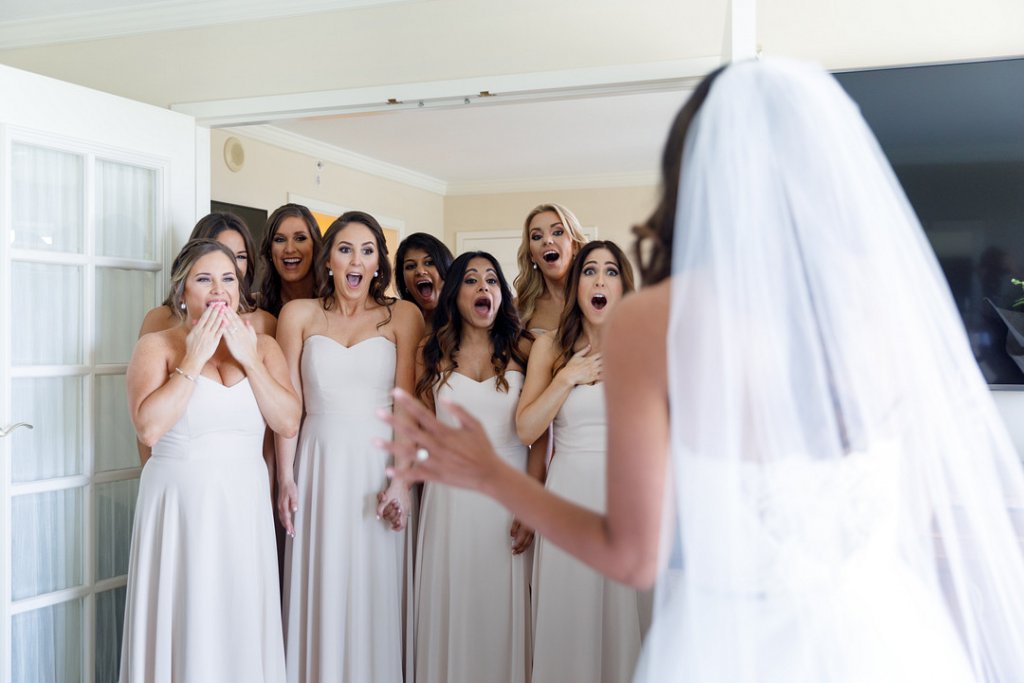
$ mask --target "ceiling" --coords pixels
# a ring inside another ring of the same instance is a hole
[[[653,184],[656,180],[661,147],[670,124],[686,95],[676,91],[483,106],[475,105],[437,110],[408,110],[277,122],[277,128],[439,180],[454,192],[470,192],[477,187],[491,191],[535,186],[568,187],[587,184],[624,185]]]
[[[232,131],[339,163],[357,158],[361,170],[407,181],[445,194],[613,186],[642,186],[656,183],[660,148],[671,120],[686,95],[679,85],[664,84],[669,90],[612,95],[575,93],[565,100],[557,89],[536,100],[502,103],[474,101],[464,106],[381,111],[297,119],[275,116],[256,128],[235,127]],[[0,4],[0,42],[33,40],[37,44],[144,33],[243,21],[287,12],[298,14],[404,2],[395,0],[245,0],[7,0]],[[426,3],[430,0],[404,0],[405,4]]]

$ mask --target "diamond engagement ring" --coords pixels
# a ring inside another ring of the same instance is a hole
[[[430,456],[429,451],[425,448],[421,447],[416,450],[415,455],[416,460],[422,462],[427,460]]]

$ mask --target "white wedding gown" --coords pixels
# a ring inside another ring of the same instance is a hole
[[[893,448],[878,446],[866,452],[854,452],[839,460],[819,460],[797,457],[763,466],[751,461],[737,464],[738,471],[727,472],[728,465],[710,458],[686,455],[679,477],[681,497],[709,511],[730,495],[726,488],[738,481],[745,504],[734,527],[742,530],[735,546],[712,537],[718,527],[700,519],[683,520],[683,537],[707,553],[700,564],[710,569],[701,576],[678,577],[677,585],[660,585],[665,605],[649,636],[635,681],[653,681],[653,670],[679,672],[678,681],[706,681],[705,663],[718,675],[750,676],[750,671],[730,671],[722,662],[758,663],[753,679],[762,683],[825,682],[905,683],[912,680],[933,683],[966,683],[975,680],[952,622],[934,587],[927,587],[899,553],[900,458]],[[754,644],[755,650],[730,658],[727,649],[737,642],[737,629],[757,629],[743,634],[742,641]],[[742,545],[745,562],[737,563],[728,549]],[[698,628],[684,617],[690,611],[704,616]]]

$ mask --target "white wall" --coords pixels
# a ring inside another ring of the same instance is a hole
[[[758,41],[766,54],[812,59],[831,69],[835,69],[1024,55],[1024,1],[1011,0],[759,0],[758,5]]]

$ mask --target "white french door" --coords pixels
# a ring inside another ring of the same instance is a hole
[[[143,314],[163,298],[168,251],[190,230],[197,214],[195,125],[189,117],[0,66],[0,240],[0,460],[0,683],[116,682],[130,538],[139,471],[134,432],[127,412],[124,375]]]

